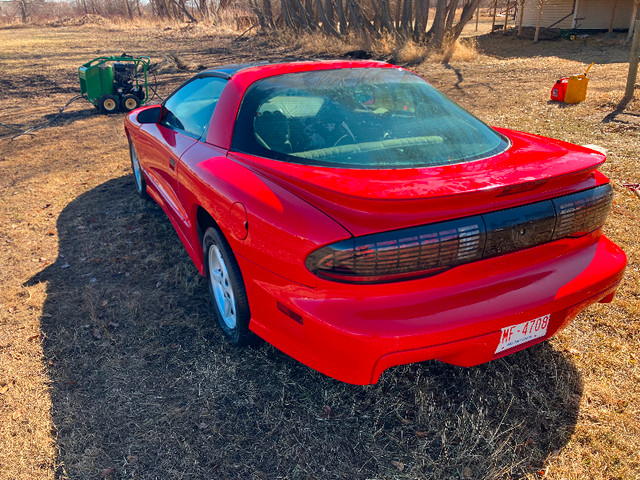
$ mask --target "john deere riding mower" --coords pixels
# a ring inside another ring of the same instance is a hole
[[[150,63],[150,58],[145,56],[134,57],[124,54],[120,56],[99,57],[81,66],[78,70],[81,92],[82,96],[104,113],[114,113],[120,111],[129,112],[142,105],[149,99],[147,74]]]

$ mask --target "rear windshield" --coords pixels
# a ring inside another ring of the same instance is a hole
[[[232,150],[293,163],[351,168],[417,168],[461,163],[491,156],[503,151],[509,146],[502,136],[441,94],[418,76],[402,70],[387,68],[354,68],[295,73],[266,78],[253,84],[244,95],[234,130]]]

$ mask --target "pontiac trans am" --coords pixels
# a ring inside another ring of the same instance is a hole
[[[434,359],[455,365],[472,366],[521,350],[554,335],[592,302],[611,302],[627,262],[624,252],[601,233],[614,195],[608,179],[596,169],[606,160],[602,153],[553,139],[486,125],[411,72],[382,62],[310,61],[273,64],[230,65],[202,71],[173,92],[161,105],[143,107],[128,114],[125,121],[136,188],[140,195],[152,197],[165,211],[199,272],[206,277],[217,322],[232,344],[247,345],[259,337],[308,366],[334,378],[356,384],[376,383],[382,372],[392,366]]]

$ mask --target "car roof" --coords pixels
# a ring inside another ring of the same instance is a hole
[[[235,122],[235,116],[245,92],[250,85],[265,78],[294,73],[349,68],[402,68],[388,63],[368,60],[315,60],[293,61],[289,60],[281,63],[267,62],[219,67],[201,73],[202,76],[223,76],[229,80],[229,84],[223,91],[210,123],[216,124],[216,128],[208,130],[206,142],[226,149],[230,148],[233,129]]]

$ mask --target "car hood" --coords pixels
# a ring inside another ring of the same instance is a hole
[[[592,172],[607,159],[602,153],[557,140],[505,129],[495,129],[510,139],[511,145],[505,152],[490,158],[460,164],[425,168],[375,170],[347,169],[293,164],[229,151],[230,157],[244,164],[258,174],[267,177],[327,214],[356,236],[472,215],[538,201],[592,187],[603,181]]]

